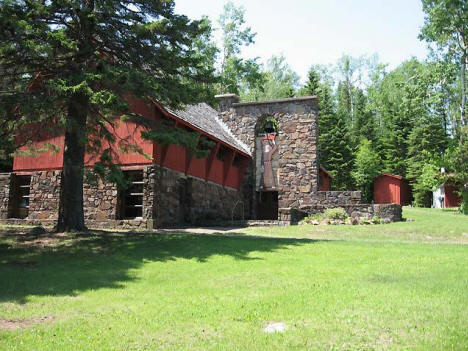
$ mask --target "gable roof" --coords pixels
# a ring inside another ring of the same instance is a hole
[[[377,178],[386,176],[387,177],[396,178],[394,179],[401,180],[407,180],[407,179],[401,176],[389,173],[384,173],[376,177]]]
[[[249,156],[251,156],[251,152],[247,146],[235,136],[220,118],[217,111],[205,103],[199,103],[201,104],[188,105],[182,110],[172,110],[168,108],[163,108],[168,112],[175,117],[186,122],[191,125],[210,135]]]

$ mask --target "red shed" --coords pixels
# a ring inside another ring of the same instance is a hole
[[[384,204],[393,203],[401,205],[406,205],[410,204],[411,200],[411,189],[408,180],[400,176],[392,174],[386,173],[381,175],[374,179],[374,202],[377,204]]]

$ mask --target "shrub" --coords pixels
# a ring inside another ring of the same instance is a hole
[[[343,208],[332,208],[330,209],[326,209],[324,213],[324,215],[327,219],[332,220],[345,220],[349,217],[348,216],[346,212]]]
[[[314,221],[320,221],[324,219],[324,214],[322,213],[317,213],[315,214],[309,214],[308,216],[301,220],[301,222],[308,223],[310,224],[311,223]]]

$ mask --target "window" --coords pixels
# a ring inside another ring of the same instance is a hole
[[[119,217],[122,219],[128,219],[141,218],[143,211],[143,173],[142,169],[137,171],[124,171],[125,177],[128,183],[128,187],[126,189],[121,191],[121,212]]]
[[[15,176],[12,183],[12,187],[10,195],[11,210],[9,218],[18,218],[23,219],[27,217],[29,212],[29,205],[31,176]]]

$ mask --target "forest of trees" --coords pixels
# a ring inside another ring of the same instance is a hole
[[[129,116],[122,95],[123,91],[157,99],[170,107],[203,100],[215,106],[214,95],[221,93],[237,93],[244,102],[297,96],[316,95],[320,98],[319,141],[320,162],[334,176],[333,189],[361,189],[367,201],[372,199],[372,178],[385,171],[410,178],[414,192],[414,206],[429,206],[432,188],[443,181],[442,166],[453,177],[464,197],[464,210],[468,212],[468,127],[466,123],[466,74],[468,51],[468,3],[458,0],[422,0],[426,21],[419,36],[430,48],[430,54],[423,62],[413,57],[391,70],[375,56],[352,57],[345,54],[336,62],[325,65],[312,65],[304,85],[282,54],[273,56],[263,65],[258,58],[244,58],[242,49],[255,43],[255,32],[245,21],[245,10],[228,1],[216,24],[205,17],[195,22],[174,12],[174,1],[135,0],[131,1],[99,2],[91,0],[70,0],[48,2],[4,0],[0,4],[0,171],[8,171],[16,145],[12,142],[23,125],[40,122],[43,128],[59,125],[65,131],[67,148],[64,161],[63,198],[75,198],[74,204],[61,204],[61,218],[68,213],[81,213],[72,220],[62,220],[62,229],[79,229],[84,227],[82,216],[82,194],[76,190],[82,182],[84,150],[100,150],[100,140],[113,137],[107,128],[111,117],[120,112],[124,117],[137,120],[139,116]],[[118,180],[118,171],[109,162],[109,156],[104,153],[96,171]],[[33,80],[40,84],[41,89],[27,90]],[[220,43],[214,40],[214,29],[221,31]],[[164,136],[148,133],[152,137],[159,140]]]
[[[219,72],[221,83],[212,85],[213,92],[231,92],[239,94],[242,101],[254,101],[297,96],[316,95],[320,98],[319,139],[320,162],[334,177],[333,188],[337,190],[346,189],[360,189],[366,200],[372,201],[372,180],[381,173],[388,172],[408,178],[413,188],[414,206],[431,206],[433,188],[449,178],[457,185],[464,198],[464,210],[467,211],[468,193],[468,133],[466,121],[466,77],[468,34],[468,6],[466,2],[454,0],[424,0],[425,24],[421,30],[420,39],[427,42],[431,53],[423,62],[413,57],[393,69],[378,60],[377,55],[356,57],[344,55],[336,62],[328,65],[312,65],[306,83],[301,86],[299,77],[288,64],[282,55],[270,57],[266,65],[259,64],[257,59],[242,59],[241,52],[243,46],[254,45],[255,34],[244,22],[244,10],[228,3],[220,20],[220,24],[223,35],[221,68]],[[442,168],[446,170],[445,174],[440,173]]]

